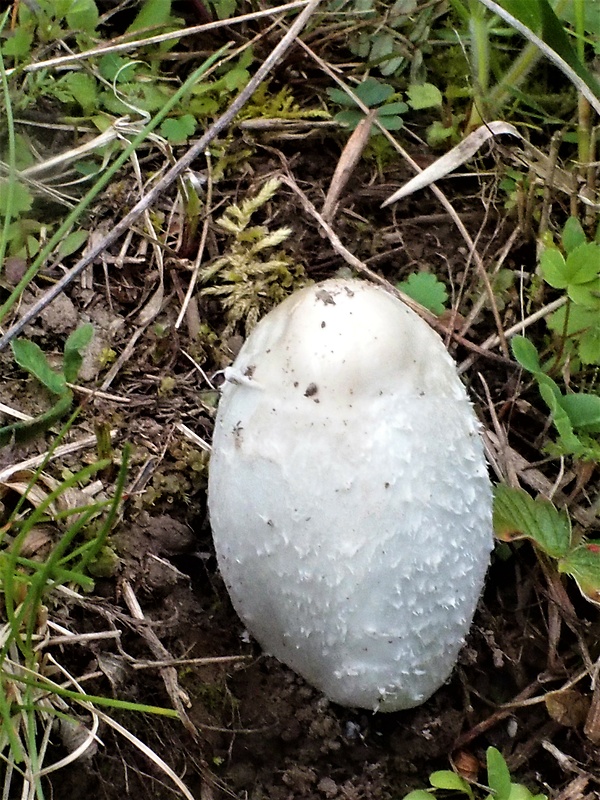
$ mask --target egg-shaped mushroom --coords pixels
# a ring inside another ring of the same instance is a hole
[[[478,422],[452,360],[438,335],[412,310],[385,290],[363,281],[334,279],[297,291],[267,315],[251,333],[226,375],[215,426],[209,478],[209,510],[219,567],[238,616],[267,653],[276,656],[337,704],[385,711],[409,708],[424,702],[449,677],[472,620],[482,588],[492,546],[491,493]]]

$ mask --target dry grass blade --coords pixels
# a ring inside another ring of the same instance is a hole
[[[522,139],[521,135],[513,125],[500,121],[493,121],[480,127],[471,133],[462,141],[409,181],[381,204],[383,208],[419,190],[428,186],[444,177],[472,158],[475,153],[490,139],[501,134],[508,134]]]
[[[341,155],[332,178],[321,213],[324,220],[330,223],[335,215],[337,203],[343,190],[350,179],[360,159],[369,140],[372,123],[375,119],[377,111],[372,109],[367,115],[365,119],[361,120],[347,142]]]

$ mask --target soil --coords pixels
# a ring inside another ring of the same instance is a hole
[[[587,655],[597,659],[598,613],[568,584],[561,602],[528,544],[496,552],[471,632],[451,679],[422,707],[388,715],[337,707],[250,641],[231,606],[215,560],[206,508],[207,453],[182,435],[180,422],[210,443],[221,370],[231,361],[245,334],[243,322],[227,332],[220,300],[197,293],[194,302],[199,319],[210,326],[214,339],[198,337],[190,318],[177,330],[175,323],[189,279],[189,253],[167,258],[164,297],[151,325],[140,325],[139,313],[159,286],[158,270],[135,235],[125,258],[118,259],[119,244],[85,281],[76,283],[24,333],[57,359],[65,336],[78,321],[92,321],[97,334],[84,364],[80,384],[99,388],[134,335],[138,337],[101,397],[77,394],[84,407],[68,438],[75,441],[97,429],[114,429],[115,459],[127,441],[132,448],[124,508],[109,543],[118,559],[96,579],[94,591],[78,602],[54,604],[49,615],[75,633],[119,632],[119,640],[98,638],[58,650],[71,675],[91,676],[84,684],[88,693],[171,707],[165,663],[177,658],[176,679],[188,723],[112,709],[109,714],[157,752],[199,800],[400,800],[410,789],[427,788],[429,773],[455,765],[475,780],[485,781],[485,750],[492,745],[502,752],[515,779],[554,798],[600,797],[600,755],[589,729],[590,680],[585,676],[550,703],[527,701],[563,687],[582,670]],[[361,162],[343,196],[333,227],[343,243],[376,273],[394,283],[425,268],[450,286],[454,306],[470,309],[483,290],[457,227],[425,191],[382,212],[379,204],[410,176],[398,159],[388,156],[383,177],[374,161]],[[60,800],[179,797],[168,777],[108,724],[101,724],[98,748],[48,779],[47,794]],[[479,373],[485,377],[493,406],[510,432],[510,443],[526,460],[537,461],[545,419],[535,391],[523,392],[515,403],[518,374],[513,364],[486,358],[468,348],[468,342],[481,343],[494,328],[491,312],[485,303],[469,326],[466,343],[448,342],[458,363],[475,356],[464,377],[484,426],[494,428]],[[295,142],[256,139],[245,176],[234,175],[216,187],[215,207],[252,196],[268,176],[286,164],[319,209],[345,138],[337,134],[321,134]],[[305,269],[305,280],[321,280],[348,268],[289,189],[283,186],[261,215],[269,227],[291,226],[294,232],[284,250]],[[495,263],[515,225],[488,184],[475,177],[440,182],[489,266]],[[1,401],[36,414],[45,401],[33,379],[25,379],[3,352]],[[512,246],[503,267],[515,274],[534,269],[534,245],[520,237]],[[45,451],[47,440],[42,438],[2,453],[4,466]],[[506,288],[499,311],[505,328],[515,320],[519,285]],[[117,204],[107,192],[92,223],[98,228],[110,227]],[[94,456],[75,453],[48,470],[58,475]],[[211,225],[207,254],[212,258],[224,248],[223,234]],[[52,754],[60,758],[73,748],[64,732],[53,737]],[[106,492],[114,490],[115,469],[101,475]],[[163,197],[156,212],[168,214],[175,194]],[[541,475],[551,482],[556,461],[544,464]],[[419,145],[411,154],[425,160],[430,154]],[[202,365],[197,371],[185,351]]]

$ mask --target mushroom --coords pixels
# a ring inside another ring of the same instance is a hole
[[[491,493],[478,423],[454,364],[438,335],[413,311],[386,291],[363,281],[334,279],[297,291],[267,315],[251,333],[231,368],[227,369],[215,426],[209,478],[209,510],[219,567],[238,616],[265,651],[277,657],[337,704],[383,711],[411,708],[427,700],[449,677],[471,623],[482,588],[492,546]]]

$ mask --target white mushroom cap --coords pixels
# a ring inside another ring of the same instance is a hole
[[[492,545],[491,490],[476,419],[454,365],[438,335],[407,306],[378,287],[356,280],[332,280],[298,291],[267,315],[251,334],[226,378],[215,427],[209,482],[209,510],[219,565],[237,614],[265,650],[279,658],[338,704],[388,711],[412,707],[426,700],[449,676],[471,622],[482,587]]]

